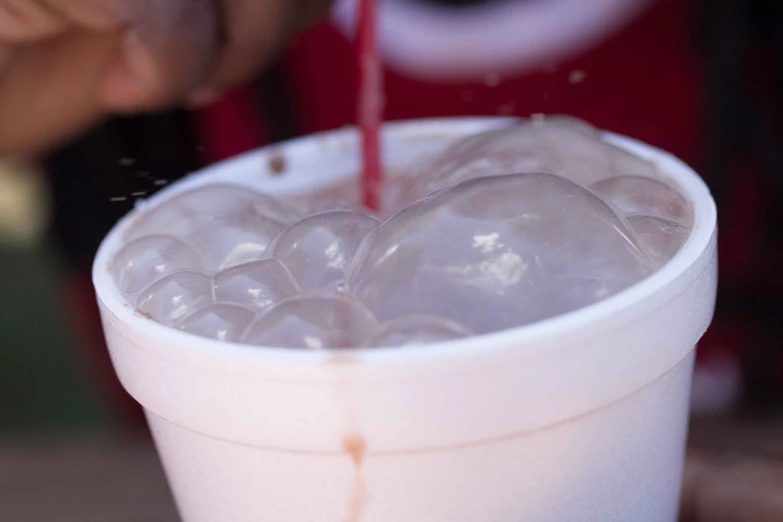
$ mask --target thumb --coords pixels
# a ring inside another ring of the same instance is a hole
[[[4,69],[8,64],[10,62],[10,58],[12,53],[12,47],[9,45],[0,43],[0,74],[2,74]]]
[[[127,0],[131,17],[123,38],[119,56],[108,68],[102,90],[102,100],[109,110],[121,112],[132,112],[158,109],[182,101],[201,85],[214,62],[218,45],[217,18],[213,2],[209,0],[152,0],[145,2]]]

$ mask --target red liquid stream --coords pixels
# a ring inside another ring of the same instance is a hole
[[[376,33],[376,9],[375,0],[359,0],[359,21],[357,38],[358,46],[359,85],[358,92],[358,115],[362,144],[363,171],[362,176],[362,190],[363,204],[368,208],[375,211],[380,209],[383,180],[383,173],[381,159],[380,127],[382,123],[382,70],[378,53]]]

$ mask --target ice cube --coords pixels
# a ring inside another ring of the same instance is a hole
[[[590,187],[593,192],[625,214],[630,215],[637,214],[653,216],[680,223],[687,226],[692,222],[690,206],[687,200],[677,191],[661,181],[645,177],[631,176],[621,176],[603,180]]]
[[[651,261],[642,253],[625,221],[593,193],[566,179],[546,174],[517,174],[474,179],[425,198],[384,223],[363,243],[348,274],[348,287],[382,322],[406,315],[425,314],[441,316],[457,322],[477,333],[494,331],[540,320],[577,309],[620,291],[652,273]]]
[[[207,274],[200,272],[183,270],[172,273],[151,284],[137,298],[136,307],[143,314],[163,324],[174,325],[194,309],[202,305],[213,301],[212,286],[212,278]]]
[[[360,205],[349,201],[338,199],[326,199],[322,200],[318,200],[309,205],[307,215],[309,216],[325,212],[336,211],[365,212],[365,209]]]
[[[184,192],[147,211],[136,218],[128,233],[129,238],[143,235],[164,233],[183,238],[212,220],[217,216],[225,215],[228,211],[237,211],[241,213],[250,210],[261,216],[288,225],[302,217],[296,209],[270,196],[256,192],[249,188],[228,184],[217,183],[208,185]]]
[[[408,176],[410,180],[404,191],[404,195],[400,199],[404,202],[411,203],[441,188],[448,186],[450,177],[456,172],[477,160],[481,160],[483,156],[483,151],[487,144],[502,133],[502,130],[492,130],[469,136],[461,139],[441,152],[428,159],[424,160],[421,165],[412,168]]]
[[[261,346],[314,349],[349,348],[358,346],[377,325],[371,313],[357,301],[349,297],[318,295],[291,298],[271,307],[249,326],[242,343]]]
[[[584,122],[571,118],[554,116],[541,121],[528,121],[503,129],[490,131],[464,140],[441,154],[421,169],[408,194],[410,201],[442,188],[474,178],[491,175],[542,172],[563,176],[584,186],[590,185],[608,177],[624,174],[655,176],[657,172],[653,164],[602,140],[598,131]]]
[[[379,331],[374,334],[367,343],[367,347],[385,347],[414,345],[452,340],[472,335],[468,329],[453,321],[440,317],[424,315],[403,316],[383,324]]]
[[[352,211],[331,211],[313,215],[291,226],[274,242],[271,255],[282,262],[291,272],[298,283],[306,291],[321,290],[333,283],[344,279],[344,270],[352,260],[362,240],[380,225],[380,220],[363,213]]]
[[[377,214],[382,220],[387,219],[402,210],[412,202],[407,200],[409,191],[412,184],[412,179],[409,170],[397,170],[387,169],[384,175],[384,184],[383,186],[381,207]]]
[[[631,215],[626,218],[630,225],[651,254],[657,266],[662,266],[674,257],[686,242],[690,234],[690,228],[674,221],[655,216]]]
[[[239,340],[245,329],[255,316],[255,311],[249,308],[240,305],[227,303],[210,303],[197,308],[183,318],[179,325],[180,329],[193,334],[222,341],[235,342]]]
[[[287,268],[279,261],[275,259],[269,259],[242,264],[226,269],[216,274],[213,279],[215,299],[219,302],[229,302],[238,303],[259,310],[297,294],[301,291]]]
[[[182,269],[202,271],[206,268],[204,257],[199,250],[185,242],[174,237],[162,235],[153,235],[139,238],[125,245],[115,257],[112,263],[112,270],[118,289],[123,293],[129,295],[135,295],[155,280],[169,273]]]
[[[187,236],[188,240],[199,247],[207,256],[207,262],[209,270],[220,270],[233,266],[252,261],[261,259],[276,237],[285,230],[285,225],[258,213],[248,206],[239,206],[238,208],[225,210],[215,215]]]
[[[350,210],[353,208],[329,208],[330,203],[337,203],[339,207],[348,206],[355,206],[360,208],[360,186],[355,176],[330,185],[313,190],[303,195],[292,198],[292,202],[300,208],[305,209],[304,215],[310,215],[321,211],[332,210]]]
[[[335,281],[326,286],[326,288],[319,293],[326,294],[336,294],[339,296],[347,296],[351,293],[348,290],[347,285],[344,279],[340,279],[342,280]]]

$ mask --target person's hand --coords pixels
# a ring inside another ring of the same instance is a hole
[[[204,103],[228,88],[249,79],[265,65],[291,36],[326,14],[331,0],[0,0],[0,153],[40,150],[69,137],[110,113],[154,110],[182,103]]]
[[[734,455],[718,457],[693,450],[687,456],[681,515],[681,522],[783,522],[783,462],[775,457]]]

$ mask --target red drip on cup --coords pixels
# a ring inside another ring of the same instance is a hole
[[[376,26],[376,9],[375,0],[359,0],[359,21],[357,38],[358,46],[359,83],[358,90],[358,116],[361,133],[363,169],[361,178],[363,203],[368,209],[376,211],[380,209],[383,180],[383,172],[381,158],[380,127],[382,122],[383,101],[382,96],[382,70],[377,47]]]

